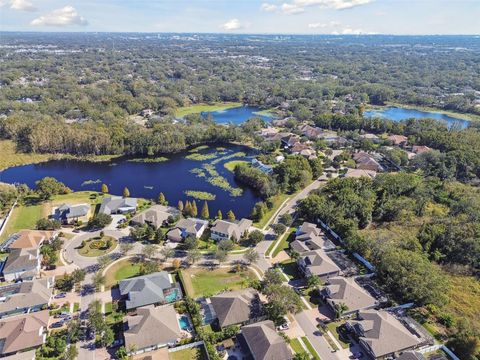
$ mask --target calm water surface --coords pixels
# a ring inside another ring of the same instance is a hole
[[[237,107],[218,111],[208,112],[202,112],[201,114],[204,116],[211,115],[215,121],[215,122],[223,124],[233,123],[234,124],[240,124],[246,121],[251,118],[255,117],[260,118],[265,121],[270,121],[272,118],[272,116],[266,115],[261,115],[255,114],[262,110],[257,107],[249,106],[241,106]]]
[[[364,116],[367,117],[380,117],[388,119],[395,121],[400,121],[412,118],[430,118],[447,123],[449,127],[457,125],[463,128],[467,128],[470,122],[467,120],[462,119],[453,117],[448,115],[436,112],[431,112],[412,109],[401,108],[397,107],[386,107],[386,109],[365,111]]]
[[[171,205],[176,207],[179,200],[193,200],[184,194],[185,190],[205,191],[216,195],[216,199],[209,202],[210,215],[213,217],[219,209],[225,214],[231,208],[238,217],[250,216],[253,205],[261,199],[250,189],[242,186],[236,182],[232,173],[223,167],[225,163],[236,159],[233,158],[219,162],[215,167],[219,174],[227,179],[232,186],[242,188],[243,194],[237,197],[232,197],[230,193],[207,182],[206,178],[198,177],[189,171],[195,168],[201,168],[202,164],[208,163],[213,160],[199,161],[184,159],[188,152],[165,156],[170,160],[159,163],[145,163],[129,162],[127,158],[116,159],[111,162],[105,162],[97,163],[67,160],[50,161],[45,163],[20,166],[7,169],[0,173],[0,181],[10,183],[24,183],[33,188],[36,181],[47,176],[51,176],[64,183],[74,191],[90,190],[99,191],[103,182],[107,184],[111,194],[121,195],[124,187],[128,187],[132,196],[150,199],[156,199],[162,191]],[[222,157],[242,151],[251,156],[250,149],[245,147],[228,145],[226,150],[217,151],[215,147],[199,152],[202,154],[217,153],[217,157]],[[197,200],[197,205],[200,211],[203,201]],[[95,181],[101,180],[94,184],[85,184],[86,181]]]

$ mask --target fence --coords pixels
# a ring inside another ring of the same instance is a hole
[[[204,344],[203,339],[202,341],[198,341],[196,342],[190,343],[180,346],[172,348],[169,349],[169,352],[175,352],[191,348],[200,346],[204,346]]]
[[[433,352],[438,350],[442,350],[443,351],[453,360],[462,360],[456,356],[448,347],[442,344],[437,344],[431,346],[420,348],[417,351],[423,354]]]
[[[13,210],[17,204],[17,201],[14,202],[14,203],[7,214],[7,215],[4,220],[0,226],[0,236],[2,235],[5,228],[11,215],[13,211]]]

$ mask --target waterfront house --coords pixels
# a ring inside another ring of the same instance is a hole
[[[196,238],[200,238],[208,226],[208,221],[195,218],[188,218],[182,219],[166,234],[168,240],[175,242],[180,242],[184,240],[189,236],[192,236]]]
[[[133,225],[142,225],[146,224],[156,229],[167,224],[170,218],[174,218],[179,215],[179,211],[172,207],[161,205],[154,205],[148,209],[141,212],[133,217],[130,222]]]
[[[213,225],[211,229],[211,238],[216,241],[231,239],[236,241],[240,240],[243,236],[247,234],[249,230],[253,223],[251,220],[243,218],[239,221],[216,220]]]
[[[103,200],[98,213],[110,215],[115,214],[123,214],[132,213],[136,211],[137,207],[137,199],[135,198],[111,197],[107,197],[103,199]]]
[[[83,204],[73,205],[64,204],[53,210],[55,211],[52,216],[55,220],[59,221],[63,224],[72,224],[76,223],[80,221],[83,222],[87,222],[91,215],[91,206],[87,204]]]

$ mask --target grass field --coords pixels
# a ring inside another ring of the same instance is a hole
[[[297,265],[297,263],[292,259],[280,263],[280,267],[285,274],[286,274],[289,279],[296,279],[300,277]]]
[[[196,298],[202,296],[210,296],[218,293],[224,290],[237,290],[246,287],[248,281],[256,279],[255,274],[250,270],[240,273],[231,273],[229,268],[219,268],[212,270],[196,268],[192,268],[188,269],[182,270],[182,276],[186,292],[193,298]]]
[[[243,160],[231,160],[233,161],[226,162],[224,165],[224,167],[228,170],[232,172],[234,172],[235,167],[238,165],[248,164],[248,162]]]
[[[46,154],[30,154],[18,152],[16,150],[16,146],[14,142],[10,140],[0,140],[0,170],[2,170],[9,167],[43,162],[54,159],[58,159],[62,158],[62,155]]]
[[[200,347],[195,347],[178,351],[169,353],[169,359],[172,360],[207,360],[208,358],[203,347],[204,346]]]
[[[175,116],[180,118],[190,114],[205,112],[209,112],[218,111],[241,106],[243,104],[236,102],[220,102],[222,103],[202,104],[196,104],[184,107],[178,108],[175,112]]]
[[[108,289],[114,286],[121,280],[129,278],[134,277],[140,274],[140,263],[135,263],[130,259],[126,259],[118,262],[112,265],[107,271],[105,275],[106,279],[106,288]]]
[[[338,342],[341,344],[342,348],[343,348],[347,349],[350,346],[348,342],[344,342],[341,338],[341,337],[338,331],[340,326],[346,322],[344,321],[335,322],[332,322],[327,324],[327,327]]]
[[[101,203],[102,195],[98,196],[94,199],[90,199],[90,197],[99,193],[87,191],[75,192],[69,194],[53,196],[50,200],[42,203],[40,203],[38,198],[34,196],[27,197],[25,200],[25,205],[19,205],[13,210],[12,214],[0,239],[0,243],[6,240],[10,235],[23,229],[34,229],[38,220],[46,217],[51,214],[53,208],[65,203],[72,204],[78,204],[82,203],[91,204],[92,208],[92,215],[97,203]]]
[[[295,353],[295,354],[299,354],[305,352],[305,351],[300,342],[297,338],[290,340],[290,345],[292,349]]]
[[[265,226],[270,219],[276,212],[286,199],[290,197],[290,195],[286,194],[280,194],[273,197],[273,205],[272,207],[265,215],[260,221],[256,222],[253,223],[254,226],[261,229]]]

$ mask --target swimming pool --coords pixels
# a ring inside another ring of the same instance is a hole
[[[188,330],[190,328],[190,324],[187,316],[181,316],[178,321],[179,321],[180,328],[183,330]]]
[[[181,294],[179,289],[178,288],[175,288],[168,290],[168,292],[165,292],[164,297],[166,302],[169,303],[173,302],[181,298]]]

